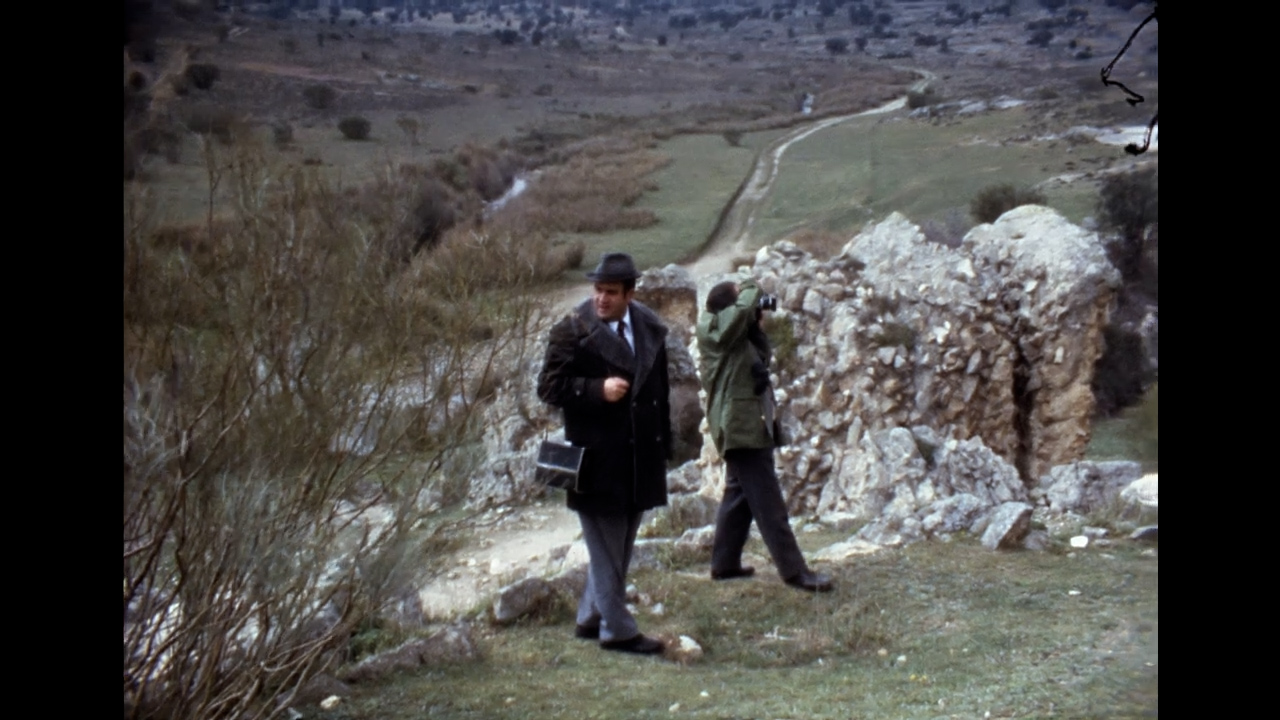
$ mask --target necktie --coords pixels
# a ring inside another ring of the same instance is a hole
[[[618,322],[617,331],[618,335],[626,345],[630,350],[631,348],[630,344],[627,340],[625,330],[626,326],[625,324],[625,320],[621,320]]]

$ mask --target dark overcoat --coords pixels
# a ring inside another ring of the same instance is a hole
[[[551,329],[544,365],[538,379],[538,397],[563,411],[566,441],[586,449],[579,481],[584,492],[568,491],[567,504],[570,509],[595,513],[632,513],[667,504],[666,470],[672,446],[669,400],[669,374],[665,341],[667,329],[655,312],[633,300],[630,307],[635,353],[596,315],[592,301],[588,299]],[[603,389],[607,377],[623,377],[631,383],[627,396],[616,402],[605,401]]]

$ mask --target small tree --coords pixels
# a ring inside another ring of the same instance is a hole
[[[1033,189],[1020,189],[1008,183],[988,186],[979,192],[970,203],[970,213],[978,223],[992,223],[1009,210],[1022,205],[1045,203],[1045,198],[1041,193]]]
[[[1051,42],[1054,36],[1050,30],[1046,29],[1040,29],[1033,33],[1027,44],[1044,48]]]
[[[846,53],[848,48],[849,42],[846,38],[838,37],[826,38],[825,45],[826,50],[833,55]]]
[[[418,145],[418,134],[420,125],[417,119],[407,115],[401,115],[397,117],[396,123],[409,139],[412,145]]]
[[[196,63],[188,66],[184,74],[194,87],[201,90],[210,90],[215,82],[220,78],[220,69],[215,65],[204,63]]]
[[[303,90],[303,96],[306,104],[310,107],[317,110],[329,109],[337,98],[337,92],[330,86],[326,84],[314,84],[307,87]]]
[[[1106,178],[1101,185],[1097,210],[1102,227],[1116,232],[1108,247],[1108,252],[1112,262],[1126,280],[1133,280],[1141,274],[1148,229],[1158,222],[1158,171],[1156,167],[1150,167]]]
[[[364,140],[368,138],[371,130],[371,122],[362,116],[350,116],[339,121],[338,128],[347,140]]]

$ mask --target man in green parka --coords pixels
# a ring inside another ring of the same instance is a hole
[[[783,443],[774,416],[774,398],[769,375],[771,349],[761,325],[761,291],[753,279],[745,278],[738,283],[722,282],[711,289],[697,326],[700,381],[707,394],[706,413],[714,445],[726,464],[726,488],[718,510],[711,564],[711,578],[718,580],[752,576],[755,568],[741,565],[741,555],[754,519],[780,575],[787,584],[815,593],[833,589],[830,577],[809,570],[789,524],[786,506],[774,466],[773,449]]]

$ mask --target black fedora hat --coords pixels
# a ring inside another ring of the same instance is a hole
[[[585,276],[589,279],[596,282],[620,282],[638,279],[640,276],[630,255],[625,253],[604,253],[597,267]]]

